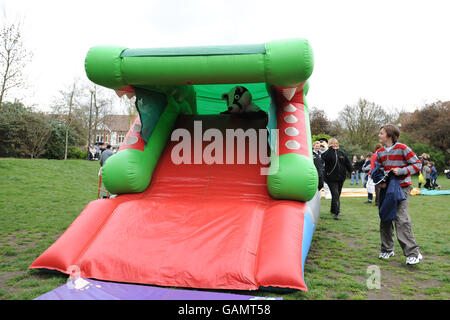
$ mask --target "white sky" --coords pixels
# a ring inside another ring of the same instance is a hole
[[[43,108],[50,103],[59,90],[69,85],[75,77],[86,78],[84,71],[84,58],[90,47],[104,44],[120,45],[132,48],[261,43],[283,38],[300,37],[310,40],[315,56],[315,65],[313,74],[310,79],[309,105],[324,109],[332,120],[346,104],[355,104],[360,97],[381,105],[387,109],[395,108],[410,111],[427,103],[450,100],[450,1],[381,0],[375,1],[265,0],[146,0],[98,1],[0,0],[0,26],[6,20],[23,18],[26,46],[34,52],[34,58],[29,73],[31,88],[26,91],[28,96],[25,103],[36,103]]]

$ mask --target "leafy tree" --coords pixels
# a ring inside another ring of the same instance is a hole
[[[424,153],[430,154],[430,160],[434,162],[437,169],[441,174],[445,168],[446,170],[446,157],[444,152],[429,144],[415,140],[409,133],[402,132],[400,136],[399,141],[408,145],[418,157],[419,156]]]
[[[45,150],[45,146],[51,134],[51,128],[48,122],[47,116],[42,113],[31,112],[27,112],[22,115],[22,124],[23,124],[19,130],[21,142],[20,144],[20,148],[24,153],[32,158],[38,158]]]
[[[321,133],[323,134],[320,134],[312,135],[312,142],[317,141],[318,141],[323,138],[327,139],[328,141],[331,137],[331,136],[327,134]]]
[[[349,157],[350,161],[354,155],[356,155],[358,159],[359,161],[362,154],[365,157],[369,150],[366,147],[365,149],[358,145],[351,142],[348,137],[349,136],[343,136],[339,138],[338,139],[340,149]]]
[[[450,101],[445,102],[438,101],[426,105],[420,109],[416,110],[412,113],[403,113],[400,118],[402,131],[407,133],[416,141],[420,141],[436,148],[450,155]]]
[[[51,134],[49,138],[45,147],[45,152],[43,155],[43,157],[51,159],[64,159],[65,151],[65,142],[66,124],[58,119],[56,116],[52,116],[50,123],[51,129]],[[74,145],[76,141],[75,137],[71,130],[69,130],[68,138],[68,142],[70,145]]]
[[[47,116],[41,113],[35,113],[29,108],[24,107],[23,104],[16,101],[15,103],[3,103],[0,114],[0,156],[19,157],[28,156],[32,158],[38,157],[44,152],[46,144],[51,132]]]
[[[0,156],[5,157],[19,157],[24,155],[23,150],[19,150],[21,142],[20,130],[23,125],[23,115],[31,111],[21,103],[16,101],[14,103],[6,102],[1,105],[0,120]]]

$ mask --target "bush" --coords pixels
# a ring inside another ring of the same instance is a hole
[[[65,149],[65,139],[66,125],[54,118],[52,122],[51,120],[52,133],[46,145],[46,150],[42,156],[42,157],[50,159],[64,159]],[[68,153],[68,158],[72,158],[70,154],[74,144],[76,144],[76,139],[72,130],[73,129],[69,129],[68,136],[68,142],[69,146]],[[72,157],[78,159],[77,156]]]
[[[0,157],[18,157],[18,158],[30,156],[35,157],[41,157],[51,159],[63,159],[65,151],[65,139],[66,125],[57,116],[47,116],[36,112],[20,103],[14,103],[4,102],[0,109]],[[71,146],[78,145],[82,143],[80,135],[74,128],[70,128],[68,136],[69,149],[68,154],[68,158],[83,159],[86,157],[87,151],[83,151]]]
[[[24,157],[26,156],[25,152],[21,148],[23,137],[21,137],[21,131],[26,125],[24,122],[24,115],[30,113],[30,110],[20,103],[15,103],[5,102],[0,107],[0,157]]]
[[[419,156],[424,153],[430,154],[430,160],[434,162],[435,166],[439,173],[443,173],[444,169],[446,169],[446,157],[443,151],[441,151],[434,147],[422,142],[414,141],[411,136],[406,133],[402,133],[400,137],[399,141],[409,146],[417,156]]]
[[[318,141],[322,138],[324,138],[328,140],[332,137],[331,136],[327,134],[321,133],[323,134],[312,135],[312,142]]]
[[[340,149],[347,155],[351,162],[354,155],[356,155],[358,160],[360,160],[361,155],[365,157],[368,152],[367,150],[363,150],[360,145],[351,144],[348,140],[344,139],[338,139]]]
[[[79,148],[75,147],[71,147],[68,151],[68,155],[67,157],[71,159],[86,159],[87,155],[87,150],[80,150]]]
[[[49,117],[41,112],[33,112],[31,108],[24,107],[21,103],[13,103],[5,102],[0,109],[0,156],[15,157],[25,157],[38,158],[45,150],[45,146],[51,134],[51,127],[49,124]]]
[[[339,142],[340,149],[345,153],[346,153],[350,160],[352,160],[353,155],[357,155],[359,161],[360,154],[361,155],[366,156],[367,152],[367,151],[362,149],[361,146],[357,145],[351,143],[348,138],[344,137],[335,137]],[[333,137],[329,136],[331,135],[321,133],[323,134],[312,135],[312,142],[320,140],[321,138],[325,138],[328,140]]]

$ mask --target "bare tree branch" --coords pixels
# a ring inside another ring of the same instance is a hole
[[[372,102],[370,102],[364,99],[360,99],[356,105],[346,105],[344,109],[339,113],[339,118],[347,130],[347,134],[351,144],[358,145],[363,148],[367,148],[372,142],[376,141],[379,127],[383,124],[391,122],[399,115],[394,112],[389,114],[380,106]]]
[[[32,58],[32,53],[25,48],[22,40],[21,25],[18,23],[13,23],[9,25],[4,25],[0,31],[0,106],[9,90],[21,87],[24,85],[24,78],[23,71],[26,64],[30,62]]]

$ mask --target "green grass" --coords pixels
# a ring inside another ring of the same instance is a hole
[[[231,291],[235,293],[269,296],[281,296],[285,299],[343,299],[350,300],[373,299],[439,299],[448,300],[450,296],[450,263],[449,254],[450,196],[411,196],[410,201],[410,211],[413,231],[424,256],[423,262],[416,266],[407,266],[399,245],[396,241],[396,256],[387,261],[377,259],[380,245],[378,212],[375,206],[364,203],[365,198],[341,198],[341,220],[335,221],[329,212],[331,200],[321,199],[321,217],[319,221],[305,267],[305,280],[309,288],[308,292],[281,293],[260,291]],[[28,269],[29,265],[63,233],[88,203],[96,198],[99,163],[79,160],[58,161],[54,160],[0,159],[0,299],[33,299],[65,283],[67,279],[65,275]],[[366,283],[370,275],[367,271],[369,266],[378,266],[381,277],[381,289],[368,289]],[[441,175],[437,181],[445,189],[450,189],[450,181]],[[347,179],[343,187],[355,187]],[[417,186],[417,177],[413,177],[413,183]]]
[[[93,161],[75,160],[59,161],[55,160],[5,159],[0,159],[0,299],[32,299],[66,282],[67,277],[61,274],[50,274],[28,269],[29,265],[57,239],[69,226],[90,200],[96,200],[99,163]]]

